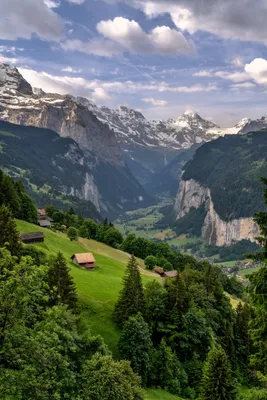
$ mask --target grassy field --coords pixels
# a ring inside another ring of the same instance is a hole
[[[93,334],[100,334],[103,338],[116,357],[117,353],[116,346],[119,335],[119,332],[112,319],[112,312],[121,287],[121,283],[129,257],[127,254],[98,242],[91,240],[81,239],[76,242],[72,242],[63,234],[50,231],[22,221],[17,222],[19,231],[23,233],[37,231],[42,231],[45,235],[45,243],[36,245],[43,251],[51,255],[55,255],[58,251],[62,252],[68,261],[72,274],[74,278],[82,307],[82,315],[84,323],[89,326]],[[87,252],[89,251],[94,254],[98,268],[94,271],[87,271],[76,266],[71,262],[70,257],[75,253]],[[139,260],[139,264],[141,268],[141,273],[144,284],[153,279],[161,279],[158,275],[143,269],[144,266],[143,261]]]
[[[259,270],[262,267],[258,266],[260,267],[253,267],[241,270],[238,271],[238,275],[239,275],[243,277],[246,277],[244,276],[249,275]]]

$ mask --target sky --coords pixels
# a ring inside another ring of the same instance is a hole
[[[267,114],[267,1],[237,0],[10,0],[0,0],[0,61],[17,66],[24,77],[35,87],[40,87],[45,91],[86,97],[98,104],[114,108],[123,105],[139,110],[149,119],[177,118],[186,110],[193,110],[223,127],[231,126],[244,117],[257,118]]]

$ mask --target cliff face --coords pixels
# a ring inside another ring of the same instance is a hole
[[[207,213],[202,228],[202,238],[210,244],[220,246],[229,245],[233,243],[244,239],[252,241],[255,241],[255,237],[259,235],[258,225],[254,222],[253,218],[244,218],[234,219],[230,221],[226,221],[222,220],[216,211],[211,197],[211,193],[209,188],[203,186],[193,179],[191,179],[186,181],[182,180],[180,188],[176,198],[175,206],[175,210],[178,220],[186,215],[192,208],[197,209],[203,206],[205,207]]]
[[[111,218],[122,211],[146,205],[152,200],[140,184],[133,176],[124,161],[123,154],[114,132],[109,126],[101,122],[86,106],[70,95],[48,94],[40,90],[35,90],[26,82],[17,69],[4,64],[0,64],[0,119],[14,124],[51,129],[63,138],[72,138],[84,154],[83,162],[86,170],[83,180],[84,184],[82,189],[74,185],[70,188],[72,194],[82,199],[92,201],[98,210],[102,211]]]

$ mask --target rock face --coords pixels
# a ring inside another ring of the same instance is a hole
[[[202,228],[202,238],[210,244],[220,246],[229,245],[233,243],[244,239],[252,241],[255,241],[255,237],[260,233],[257,225],[252,218],[244,218],[234,219],[230,221],[223,221],[216,212],[213,201],[212,201],[210,189],[203,186],[193,179],[191,179],[186,181],[182,180],[175,204],[175,210],[178,220],[188,214],[191,209],[197,209],[203,206],[205,207],[207,213]]]
[[[125,163],[121,149],[114,133],[107,124],[103,124],[88,107],[69,95],[47,94],[40,90],[33,89],[23,78],[17,69],[0,63],[0,119],[16,124],[50,129],[58,133],[61,137],[72,138],[79,146],[84,153],[87,166],[91,171],[90,175],[84,176],[84,189],[78,194],[85,199],[89,199],[98,207],[113,214],[134,207],[138,204],[143,207],[151,200],[143,188],[133,176]],[[108,182],[106,182],[106,175],[104,171],[109,171]],[[106,191],[106,185],[112,190]],[[77,194],[74,186],[73,192]]]

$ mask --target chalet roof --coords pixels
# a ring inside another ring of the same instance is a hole
[[[39,218],[38,223],[41,227],[49,227],[51,226],[51,222],[47,219],[40,219]]]
[[[165,272],[165,277],[174,278],[178,275],[178,272],[176,271],[167,271],[169,272]]]
[[[160,275],[164,273],[164,269],[161,267],[155,267],[154,270],[154,272],[160,274]]]
[[[76,259],[79,264],[94,263],[96,261],[92,253],[77,253],[79,254],[74,254],[71,258],[71,259],[76,258]]]
[[[43,232],[30,232],[32,233],[28,233],[22,234],[20,235],[20,239],[21,241],[28,240],[40,239],[44,239],[45,236]]]

